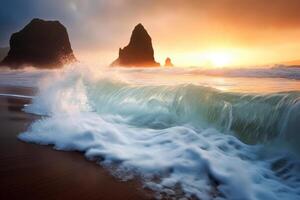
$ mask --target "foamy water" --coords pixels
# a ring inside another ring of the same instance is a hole
[[[95,161],[109,169],[113,175],[125,180],[137,177],[142,179],[145,187],[149,188],[157,193],[156,197],[160,198],[162,194],[174,199],[182,197],[205,199],[247,199],[251,200],[280,199],[296,200],[300,198],[300,161],[299,157],[300,129],[300,82],[297,77],[300,77],[300,69],[269,69],[230,71],[214,71],[194,69],[89,69],[85,66],[77,66],[53,72],[10,72],[12,76],[29,77],[35,76],[39,90],[31,105],[25,107],[25,111],[43,116],[41,120],[35,121],[27,131],[19,135],[20,140],[46,145],[53,145],[56,150],[80,150],[87,158]]]

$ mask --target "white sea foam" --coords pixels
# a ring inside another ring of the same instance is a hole
[[[158,193],[158,198],[163,194],[169,197],[178,198],[182,196],[209,199],[277,200],[282,199],[295,200],[300,198],[300,166],[298,157],[277,145],[277,138],[284,140],[284,136],[297,133],[298,122],[294,122],[299,108],[299,93],[282,93],[266,95],[245,95],[226,93],[207,87],[173,83],[169,85],[149,82],[145,81],[142,85],[138,80],[130,82],[127,76],[134,72],[110,73],[92,72],[86,69],[82,70],[78,69],[55,74],[39,83],[39,91],[32,104],[25,108],[25,111],[45,116],[33,123],[27,131],[19,135],[20,140],[47,145],[54,145],[55,150],[75,150],[83,152],[88,159],[95,160],[112,171],[116,175],[121,178],[126,179],[137,176],[141,177],[146,187],[150,188]],[[289,133],[276,131],[281,121],[287,121]],[[244,144],[250,139],[260,141],[255,145]],[[272,145],[268,147],[271,141]]]
[[[71,114],[62,114],[35,122],[29,130],[19,136],[22,140],[44,144],[53,144],[56,150],[76,150],[84,152],[86,157],[90,159],[103,159],[102,164],[108,166],[117,162],[120,173],[128,177],[128,173],[142,176],[145,180],[145,185],[160,192],[168,191],[168,195],[173,195],[176,184],[180,185],[187,196],[195,195],[203,199],[211,199],[213,195],[230,199],[299,199],[299,183],[295,178],[281,179],[270,167],[271,161],[259,159],[260,147],[245,145],[232,136],[224,135],[213,129],[195,130],[187,126],[176,126],[160,130],[132,127],[120,122],[120,118],[116,120],[111,116],[100,116],[94,113],[73,113]],[[290,169],[290,174],[297,177],[296,170]],[[160,181],[154,181],[154,176],[160,177]]]

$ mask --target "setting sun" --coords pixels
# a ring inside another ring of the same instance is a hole
[[[230,65],[232,61],[232,55],[230,53],[226,52],[211,52],[206,56],[209,63],[214,67],[222,67]]]

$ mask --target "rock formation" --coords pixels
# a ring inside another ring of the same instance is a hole
[[[156,67],[161,65],[155,61],[154,56],[154,51],[152,46],[152,42],[151,38],[145,29],[142,24],[138,24],[134,29],[131,36],[130,41],[128,45],[122,49],[121,47],[119,50],[119,57],[110,65],[112,66],[116,66],[137,67]]]
[[[165,61],[165,62],[164,66],[167,67],[173,67],[174,66],[173,63],[172,63],[170,58],[168,56]]]
[[[12,34],[10,41],[10,49],[7,55],[1,63],[1,65],[9,66],[13,68],[18,68],[23,66],[28,65],[40,68],[53,68],[62,67],[66,63],[72,62],[76,60],[71,47],[67,31],[65,27],[58,21],[46,21],[39,19],[33,19],[30,23],[25,26],[22,30],[16,33]]]
[[[9,52],[9,47],[0,47],[0,61],[7,56],[8,50]]]

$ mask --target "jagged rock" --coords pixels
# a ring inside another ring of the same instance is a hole
[[[9,66],[13,68],[18,68],[23,66],[28,65],[40,68],[53,68],[62,67],[66,63],[72,62],[76,60],[71,47],[67,31],[65,27],[58,21],[47,21],[39,19],[33,19],[30,23],[25,26],[22,30],[13,34],[10,39],[10,49],[7,55],[1,63],[1,65]]]
[[[138,24],[134,29],[131,36],[130,41],[128,45],[122,49],[121,47],[119,50],[119,57],[110,65],[112,66],[116,66],[137,67],[156,67],[161,65],[155,61],[154,56],[154,51],[152,45],[152,40],[151,38],[145,29],[142,24]]]
[[[167,67],[173,67],[174,66],[173,63],[172,63],[170,58],[168,56],[165,61],[165,62],[164,66]]]

